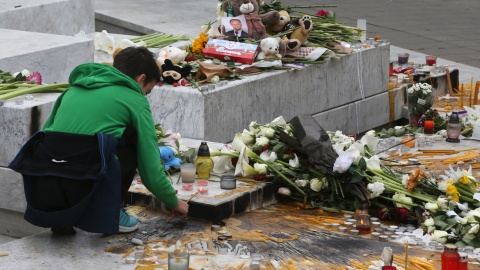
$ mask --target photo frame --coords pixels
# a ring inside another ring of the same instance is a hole
[[[227,36],[235,36],[245,38],[249,37],[248,36],[248,28],[246,20],[244,15],[242,13],[242,15],[234,17],[226,17],[222,18],[222,23],[224,30],[224,35]],[[238,29],[234,29],[234,27],[236,28]]]

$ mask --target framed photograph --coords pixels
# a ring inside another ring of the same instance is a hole
[[[224,35],[229,36],[233,36],[237,37],[246,38],[248,37],[248,28],[244,14],[236,17],[226,17],[222,18],[222,24],[224,27],[225,31]]]

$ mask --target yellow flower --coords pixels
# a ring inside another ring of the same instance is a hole
[[[455,186],[451,185],[447,188],[446,194],[450,196],[453,201],[459,202],[459,200],[460,194]]]
[[[204,32],[201,32],[198,38],[194,39],[192,43],[191,52],[194,54],[200,54],[204,51],[203,50],[209,39],[208,35]]]
[[[459,181],[464,184],[468,184],[470,181],[469,177],[467,176],[469,175],[464,174],[460,179],[459,177]]]

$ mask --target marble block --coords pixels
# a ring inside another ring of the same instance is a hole
[[[200,34],[202,25],[217,19],[216,8],[218,1],[210,0],[186,1],[163,1],[159,3],[145,4],[139,4],[139,2],[128,0],[117,0],[113,1],[97,0],[93,0],[95,12],[96,31],[108,30],[108,32],[122,34],[147,34],[155,32],[160,32],[178,35],[186,34],[193,39]],[[189,15],[182,16],[182,10],[186,11]],[[187,12],[190,10],[195,10],[195,12]]]
[[[72,36],[82,30],[89,33],[94,31],[94,13],[92,0],[24,0],[20,1],[0,0],[0,28],[55,34]],[[5,36],[1,34],[3,40]],[[22,42],[26,41],[24,38]],[[33,37],[31,40],[35,40]]]
[[[0,167],[0,184],[2,187],[0,190],[0,209],[4,209],[16,212],[20,212],[22,213],[25,211],[27,204],[26,204],[22,175],[7,168]]]
[[[188,138],[202,139],[219,142],[227,142],[232,140],[235,133],[240,132],[253,120],[263,124],[271,121],[279,116],[283,116],[287,121],[298,114],[309,114],[313,115],[340,107],[384,92],[388,85],[389,45],[384,45],[376,48],[368,49],[361,52],[344,56],[339,60],[331,60],[319,65],[309,65],[301,70],[289,71],[275,71],[252,76],[248,76],[241,80],[229,82],[226,86],[218,87],[203,94],[196,89],[189,87],[176,87],[165,85],[154,89],[149,97],[155,121],[167,129],[170,128]],[[388,111],[383,112],[379,109],[378,113],[388,115]],[[360,114],[360,119],[368,116]],[[337,122],[338,118],[331,121]]]
[[[36,71],[41,72],[43,83],[64,83],[68,82],[68,77],[73,68],[80,64],[87,62],[92,62],[94,58],[93,54],[93,40],[86,38],[80,38],[49,34],[38,33],[4,29],[0,29],[1,42],[0,43],[0,69],[4,71],[17,72],[26,69],[30,71]]]
[[[59,95],[59,93],[47,93],[45,94],[33,94],[35,100],[24,100],[24,96],[5,101],[4,105],[0,107],[0,167],[6,167],[13,159],[22,146],[33,134],[41,129],[49,116],[53,106],[54,102]],[[16,100],[23,100],[23,104],[17,105]],[[0,181],[2,180],[2,176],[0,174]]]
[[[390,112],[389,93],[386,91],[377,95],[342,106],[337,108],[313,115],[314,119],[326,130],[332,131],[339,130],[346,134],[358,134],[390,122]],[[394,120],[404,118],[403,107],[403,94],[404,88],[393,89],[392,92],[394,99]]]

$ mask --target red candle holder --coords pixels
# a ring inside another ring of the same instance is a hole
[[[434,121],[431,119],[427,119],[426,121],[425,119],[424,126],[424,132],[425,134],[429,134],[430,135],[434,133]]]
[[[196,182],[198,186],[208,186],[208,180],[197,180]]]
[[[369,234],[371,231],[370,219],[370,215],[366,214],[359,214],[357,217],[357,223],[356,228],[359,232],[359,234]]]
[[[186,191],[191,191],[193,188],[193,184],[182,184],[182,189]]]

